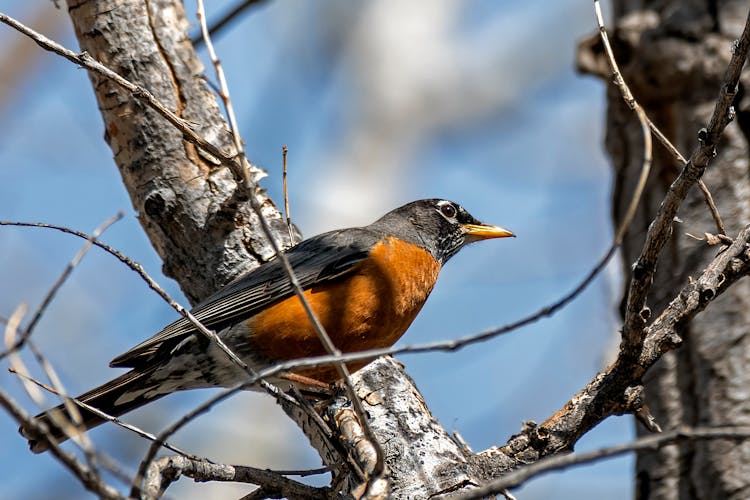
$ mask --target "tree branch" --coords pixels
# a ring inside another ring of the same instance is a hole
[[[269,498],[299,498],[324,500],[330,498],[331,492],[329,488],[316,488],[287,478],[272,471],[244,466],[217,464],[205,461],[192,460],[181,456],[159,458],[151,462],[145,478],[142,498],[151,500],[160,498],[168,486],[182,475],[193,478],[196,482],[217,481],[227,481],[247,483],[259,485]]]
[[[632,442],[578,454],[566,454],[547,457],[532,464],[525,465],[511,472],[496,480],[458,496],[452,496],[450,500],[467,500],[481,498],[502,493],[505,489],[516,487],[537,476],[551,472],[579,465],[587,464],[645,449],[656,449],[683,441],[698,440],[727,439],[734,439],[743,440],[750,439],[750,427],[735,427],[729,426],[713,428],[693,428],[685,427],[668,432],[640,438]]]
[[[716,155],[716,145],[720,136],[731,119],[730,107],[735,94],[741,71],[747,58],[750,47],[750,14],[749,12],[743,33],[735,45],[708,128],[700,131],[698,135],[699,144],[687,163],[670,187],[650,227],[640,255],[633,268],[628,294],[623,332],[623,348],[628,356],[635,358],[644,339],[643,330],[645,323],[641,313],[646,305],[646,297],[652,285],[658,259],[665,245],[672,233],[672,225],[678,209],[690,189],[702,176],[711,159]]]

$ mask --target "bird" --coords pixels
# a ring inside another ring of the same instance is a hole
[[[307,301],[337,349],[345,353],[391,346],[405,333],[431,293],[443,265],[465,245],[482,240],[516,236],[503,227],[480,222],[457,203],[442,199],[421,199],[396,208],[369,225],[331,231],[304,240],[284,252]],[[190,310],[193,316],[216,334],[248,366],[256,370],[284,361],[327,354],[279,258],[273,258],[231,282]],[[128,372],[79,396],[78,400],[116,418],[175,391],[200,388],[233,386],[249,376],[186,318],[182,316],[148,339],[113,359],[109,366],[131,368]],[[50,436],[58,443],[105,422],[100,415],[80,407],[82,424],[74,428],[67,424],[65,432],[56,425],[60,420],[50,414],[64,415],[64,406],[60,405],[33,418],[48,428]],[[306,380],[329,385],[339,378],[334,366],[298,369],[278,376],[273,381]],[[32,452],[41,453],[49,446],[27,425],[18,430],[28,439]],[[369,362],[347,362],[347,367],[354,372]]]

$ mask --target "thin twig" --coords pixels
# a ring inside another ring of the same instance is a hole
[[[16,421],[20,425],[29,426],[47,445],[50,451],[81,483],[86,489],[93,492],[101,498],[112,499],[125,499],[122,495],[113,488],[94,476],[89,468],[81,462],[71,453],[64,451],[55,441],[51,439],[47,428],[36,421],[28,414],[4,391],[0,388],[0,404]]]
[[[711,193],[701,178],[698,182],[698,186],[702,192],[704,196],[706,202],[709,207],[712,217],[717,227],[718,234],[726,236],[726,230],[720,215],[717,208],[715,204]]]
[[[287,165],[288,147],[284,144],[282,147],[282,177],[283,191],[284,209],[287,228],[288,229],[290,245],[295,245],[295,240],[291,220],[289,204],[287,176]]]
[[[28,371],[17,352],[18,349],[26,343],[50,381],[59,393],[65,393],[64,386],[52,366],[30,339],[31,334],[64,283],[91,247],[94,240],[105,230],[124,216],[121,212],[98,227],[72,259],[52,286],[35,312],[28,326],[20,336],[16,338],[17,329],[9,323],[9,327],[6,331],[6,344],[10,353],[10,367],[26,375]],[[52,423],[62,429],[66,434],[73,435],[77,434],[76,430],[82,420],[80,414],[74,406],[67,407],[73,425],[60,413],[51,414]],[[92,444],[87,436],[76,436],[75,441],[83,451],[90,468],[90,472],[96,481],[100,480],[99,472],[97,466],[98,461]],[[29,383],[24,383],[23,387],[27,390],[28,395],[41,407],[44,403],[44,396],[39,390],[31,390]]]
[[[69,418],[65,417],[62,412],[51,412],[50,419],[54,425],[58,427],[76,443],[82,450],[91,469],[92,474],[98,477],[99,473],[96,465],[98,461],[94,449],[92,442],[87,434],[78,432],[83,422],[82,416],[75,405],[71,402],[62,382],[53,367],[42,354],[33,341],[29,339],[27,345],[49,380],[52,388],[62,397],[65,408]]]
[[[344,354],[335,346],[307,300],[303,290],[290,264],[286,255],[280,248],[265,218],[260,217],[261,226],[272,245],[278,258],[290,279],[292,286],[326,351],[336,359],[340,360]],[[334,364],[339,376],[343,381],[349,398],[360,420],[367,439],[371,441],[376,452],[377,458],[373,472],[375,476],[379,476],[384,470],[384,453],[378,441],[367,420],[367,414],[363,407],[361,402],[354,389],[348,368],[344,362],[335,361]],[[255,211],[260,214],[260,209],[255,198],[251,196],[251,203]]]
[[[155,292],[172,307],[192,322],[197,329],[203,329],[216,335],[207,329],[186,309],[180,305],[150,277],[140,264],[133,261],[117,250],[95,239],[95,235],[90,235],[67,227],[43,223],[36,223],[12,221],[0,221],[0,226],[36,227],[56,230],[79,237],[88,241],[92,245],[97,246],[116,258],[138,274],[148,285]],[[191,459],[199,458],[168,443],[165,438],[160,438],[131,425],[73,398],[69,399],[106,420],[116,424],[152,441],[158,445],[162,446]],[[0,359],[12,353],[20,346],[16,343],[11,348],[0,354]],[[262,377],[251,377],[252,381],[250,385],[254,385],[261,381]],[[248,366],[240,361],[246,367]],[[46,387],[53,391],[54,389]]]
[[[134,425],[128,423],[80,400],[75,398],[67,397],[67,399],[86,410],[95,414],[101,418],[116,425],[134,433],[141,437],[154,442],[159,441],[155,435],[144,430]],[[54,388],[37,380],[32,377],[13,368],[9,368],[9,371],[20,377],[25,379],[51,393],[60,396],[62,395]],[[194,460],[201,460],[201,457],[196,456],[177,447],[166,441],[160,441],[159,445],[181,455]]]
[[[641,130],[644,143],[643,152],[643,158],[638,181],[636,188],[632,196],[631,201],[621,222],[615,233],[613,246],[617,246],[621,245],[624,237],[634,217],[643,192],[646,186],[652,163],[652,147],[651,134],[648,127],[648,120],[642,108],[637,104],[634,111],[641,125]]]
[[[206,26],[205,12],[203,0],[197,0],[197,15],[204,37],[204,41],[215,69],[216,74],[219,84],[219,94],[225,106],[232,136],[241,166],[239,173],[250,196],[251,204],[265,229],[267,226],[264,216],[256,206],[255,193],[255,188],[251,174],[251,166],[245,155],[225,75],[221,64],[214,50],[212,42]],[[216,342],[223,351],[239,366],[252,377],[255,371],[236,356],[213,331],[209,331],[201,326],[210,339]],[[261,386],[272,394],[278,394],[280,391],[269,383],[261,379]],[[273,240],[269,229],[266,234],[269,239]],[[279,253],[278,247],[275,246],[275,252]],[[190,316],[190,312],[185,313]]]
[[[57,230],[65,233],[74,235],[87,240],[90,240],[92,245],[99,247],[115,257],[139,275],[148,285],[153,290],[166,302],[179,313],[184,317],[190,321],[195,328],[210,339],[216,341],[217,345],[229,355],[232,360],[240,366],[245,368],[248,366],[234,355],[223,342],[210,330],[203,325],[185,308],[177,302],[154,280],[148,274],[141,265],[133,261],[117,250],[110,246],[96,240],[94,236],[66,227],[51,224],[34,222],[6,221],[0,221],[0,226],[38,227]],[[10,353],[8,351],[0,353],[0,360]]]
[[[314,475],[326,474],[331,472],[331,467],[325,466],[319,468],[300,470],[273,470],[274,473],[285,476],[295,476],[306,477]]]
[[[594,4],[595,14],[600,35],[605,51],[606,59],[612,73],[612,81],[620,91],[624,101],[631,110],[641,109],[649,128],[659,141],[678,162],[684,167],[688,162],[679,151],[650,119],[634,97],[629,87],[625,82],[614,55],[604,23],[600,6],[598,0],[594,0]],[[704,198],[717,227],[718,234],[726,234],[722,220],[717,208],[714,203],[710,192],[703,181],[699,180],[699,186],[704,195]]]
[[[120,212],[96,228],[92,234],[67,265],[59,277],[49,290],[44,299],[33,315],[32,319],[18,340],[6,336],[6,343],[9,347],[9,352],[14,352],[25,344],[29,347],[38,363],[46,375],[56,393],[61,395],[70,419],[66,419],[62,413],[54,413],[50,415],[52,423],[71,436],[83,451],[95,480],[100,480],[97,464],[102,462],[88,436],[77,431],[82,426],[82,419],[77,407],[68,400],[63,383],[52,366],[30,338],[35,326],[44,314],[62,286],[93,245],[94,241],[105,231],[124,216],[124,212]],[[28,372],[20,357],[14,354],[10,358],[10,365],[23,375],[27,375]],[[37,391],[28,391],[29,395],[41,406],[45,402],[42,394]],[[123,476],[118,467],[114,472],[119,478]],[[105,464],[113,465],[114,461],[104,460]],[[24,384],[25,388],[29,389],[28,385]]]
[[[197,0],[197,15],[204,41],[214,68],[219,85],[219,95],[225,107],[226,112],[231,133],[234,142],[238,157],[238,168],[239,178],[244,180],[245,187],[249,192],[253,187],[253,183],[248,171],[249,165],[244,154],[244,150],[238,128],[225,75],[221,63],[216,54],[207,28],[203,0]]]
[[[328,366],[338,359],[347,362],[362,361],[386,355],[408,354],[441,351],[452,351],[505,334],[549,316],[556,312],[581,292],[605,266],[617,248],[610,247],[600,261],[576,287],[555,302],[544,307],[535,313],[506,325],[459,338],[391,348],[374,349],[344,354],[339,357],[326,355],[288,361],[276,364],[259,372],[265,378],[279,373],[297,368]],[[184,316],[184,309],[171,298],[145,271],[140,264],[136,263],[114,248],[95,239],[93,244],[116,258],[140,276],[152,290]],[[53,229],[85,239],[91,238],[87,234],[67,227],[44,223],[32,222],[0,221],[0,225]],[[257,383],[260,376],[236,385],[245,388]]]
[[[249,7],[262,2],[264,0],[242,0],[217,21],[208,28],[209,35],[213,36],[220,32],[227,25],[241,14]],[[191,38],[191,43],[198,48],[204,41],[203,33],[200,29],[199,32]]]
[[[295,369],[328,366],[338,359],[346,363],[373,359],[386,355],[409,354],[444,351],[451,352],[479,342],[485,341],[510,332],[554,314],[584,290],[606,265],[617,248],[611,246],[597,264],[578,285],[555,302],[543,307],[535,313],[503,326],[482,331],[478,333],[457,338],[392,348],[381,348],[343,354],[339,356],[325,355],[287,361],[275,364],[257,373],[266,378],[281,372]],[[116,258],[140,276],[152,290],[184,316],[184,310],[145,272],[141,266],[110,246],[97,240],[92,243]],[[65,227],[44,223],[32,222],[0,221],[0,225],[53,229],[85,239],[89,238],[88,234]],[[260,377],[255,377],[236,385],[233,393],[257,383]]]
[[[55,297],[61,287],[84,256],[102,233],[113,224],[122,219],[124,212],[118,212],[117,214],[100,225],[91,235],[87,237],[87,241],[66,267],[60,276],[47,293],[29,323],[14,344],[7,349],[9,351],[20,349],[31,335],[35,327],[46,311],[49,305]],[[0,359],[6,356],[8,352],[0,353]]]
[[[123,469],[122,465],[115,460],[95,448],[88,436],[84,433],[80,433],[76,430],[81,426],[80,414],[74,404],[71,408],[71,398],[65,395],[62,383],[52,366],[32,340],[28,339],[27,344],[49,379],[55,387],[45,384],[30,376],[25,370],[25,366],[19,366],[15,355],[10,357],[10,365],[8,371],[48,391],[61,397],[65,403],[70,420],[64,417],[62,412],[54,412],[50,414],[51,423],[60,429],[83,451],[92,473],[95,477],[100,475],[96,467],[103,466],[115,477],[126,484],[130,484],[132,479]],[[39,399],[34,401],[41,407],[43,400]],[[89,405],[81,404],[85,407]]]
[[[184,414],[176,421],[171,424],[155,437],[152,443],[144,457],[140,463],[135,477],[131,485],[131,490],[130,497],[139,498],[142,490],[142,482],[146,479],[146,475],[151,463],[154,459],[161,446],[165,443],[168,438],[184,426],[209,409],[210,407],[204,408],[202,404],[198,409],[195,409]],[[282,398],[293,403],[296,402],[270,383],[265,389],[273,394],[276,398]],[[259,382],[263,382],[264,376],[250,373],[249,378],[241,387],[244,389],[251,387]],[[215,404],[232,395],[224,390],[225,397],[216,399]],[[182,453],[182,455],[192,459],[201,460],[196,457],[186,455]]]
[[[42,441],[46,442],[54,456],[64,464],[90,490],[98,493],[105,498],[120,498],[119,494],[113,489],[103,482],[99,473],[93,466],[87,467],[76,459],[73,455],[61,450],[49,432],[48,428],[35,420],[19,407],[11,397],[0,389],[0,403],[16,420],[22,426],[32,429],[35,435]],[[21,304],[16,309],[9,319],[5,331],[5,343],[11,346],[14,342],[20,322],[26,310],[25,305]],[[21,380],[31,398],[39,402],[43,397],[41,391],[24,379]],[[16,350],[11,352],[10,363],[15,369],[24,373],[27,371]],[[88,448],[87,457],[93,463],[93,455]]]
[[[146,281],[151,289],[155,291],[171,306],[183,316],[188,319],[191,323],[198,331],[216,344],[233,362],[246,371],[248,370],[248,366],[228,348],[224,342],[211,330],[207,328],[193,316],[191,312],[183,307],[173,299],[150,277],[141,266],[111,247],[96,241],[94,235],[89,236],[84,233],[69,228],[43,223],[34,223],[11,221],[0,221],[0,225],[50,228],[81,237],[85,239],[90,240],[90,244],[98,246],[116,257],[122,262],[135,271]],[[0,354],[0,359],[8,355],[10,351],[6,351]],[[14,345],[15,350],[20,346]]]
[[[676,348],[682,343],[678,328],[688,322],[740,279],[750,274],[750,225],[747,225],[729,247],[717,255],[696,280],[692,280],[676,294],[675,298],[648,328],[641,356],[634,360],[620,352],[617,360],[603,373],[598,374],[561,409],[539,426],[533,426],[512,437],[508,444],[502,448],[504,456],[518,464],[523,463],[525,454],[530,451],[539,456],[557,455],[562,450],[569,450],[580,437],[608,416],[634,410],[630,402],[621,399],[628,391],[641,383],[643,374],[667,352]],[[488,453],[480,453],[477,459],[486,458],[493,464],[491,455],[497,451],[488,449]],[[543,441],[532,445],[533,436],[547,436]],[[508,487],[505,483],[497,487]]]
[[[13,344],[17,349],[26,342],[56,392],[61,395],[70,419],[66,419],[61,413],[54,413],[50,415],[53,424],[58,427],[71,437],[75,437],[74,441],[81,447],[91,468],[92,474],[99,475],[96,465],[97,460],[92,443],[87,435],[77,432],[82,424],[82,418],[76,406],[71,404],[67,399],[67,394],[61,380],[52,366],[37,348],[30,338],[35,326],[44,314],[59,290],[90,249],[97,238],[112,225],[123,218],[124,213],[120,212],[97,227],[79,251],[75,255],[52,286],[33,316],[32,320],[24,331],[20,339]],[[24,365],[20,363],[20,357],[11,355],[11,366],[15,366],[20,373],[27,373]],[[35,402],[40,405],[44,402],[42,398]]]

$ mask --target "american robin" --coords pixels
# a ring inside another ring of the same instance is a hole
[[[345,353],[390,346],[400,338],[424,304],[435,284],[442,265],[465,245],[479,240],[515,236],[510,230],[479,222],[458,204],[447,200],[425,199],[407,204],[390,212],[368,226],[331,231],[305,240],[288,250],[286,255],[309,303],[337,348]],[[279,260],[274,259],[235,280],[195,307],[191,312],[204,326],[214,330],[230,349],[255,370],[280,361],[327,354],[316,333]],[[83,402],[113,416],[119,416],[175,391],[198,388],[232,386],[248,376],[185,318],[179,318],[152,337],[112,360],[111,367],[130,367],[130,371],[78,397]],[[338,378],[334,367],[295,370],[294,375],[329,384]],[[62,409],[62,405],[34,418],[45,423],[56,440],[63,441],[68,437],[52,423],[48,412]],[[89,429],[104,422],[100,416],[81,408],[84,429]],[[46,443],[36,440],[29,429],[21,428],[34,452],[46,451]],[[347,364],[355,371],[367,362]]]

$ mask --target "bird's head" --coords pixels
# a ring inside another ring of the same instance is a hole
[[[441,199],[424,199],[409,203],[390,212],[377,221],[371,226],[394,236],[418,245],[429,251],[437,261],[443,264],[459,251],[464,245],[477,241],[496,238],[515,237],[514,233],[501,227],[480,222],[457,203]]]

